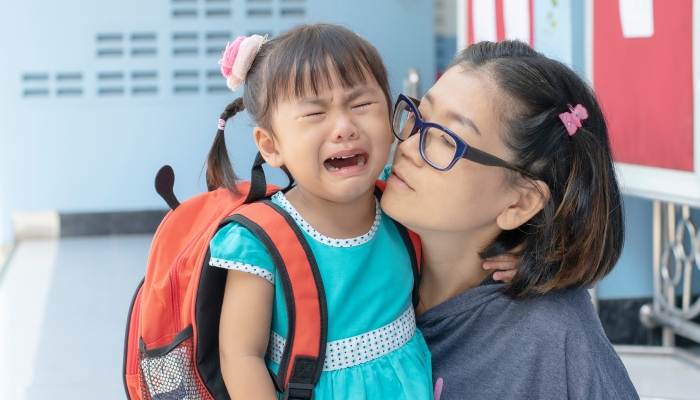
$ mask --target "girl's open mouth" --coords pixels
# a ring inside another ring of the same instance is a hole
[[[345,156],[340,156],[327,159],[324,161],[324,165],[327,170],[331,172],[338,171],[356,166],[361,166],[365,165],[368,158],[368,153],[362,153],[360,154],[351,155]]]

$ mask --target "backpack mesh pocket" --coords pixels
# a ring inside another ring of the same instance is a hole
[[[139,373],[141,384],[142,396],[144,400],[214,400],[195,371],[193,338],[191,326],[178,334],[170,345],[151,350],[145,350],[143,343],[139,352]]]

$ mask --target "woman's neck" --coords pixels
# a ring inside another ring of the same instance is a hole
[[[476,287],[492,273],[483,269],[483,260],[478,254],[483,245],[496,235],[492,232],[479,232],[482,234],[473,234],[453,232],[441,232],[431,231],[420,233],[422,244],[422,259],[420,293],[423,305],[417,309],[418,314],[438,305],[464,291]]]
[[[363,235],[368,232],[373,225],[376,213],[376,205],[373,188],[349,203],[339,203],[322,198],[298,186],[297,186],[287,192],[286,197],[307,223],[324,236],[340,239],[352,238]]]

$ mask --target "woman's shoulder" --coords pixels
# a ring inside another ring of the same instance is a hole
[[[426,321],[431,310],[417,318],[433,355],[434,373],[448,381],[458,382],[460,388],[469,387],[476,397],[493,397],[493,388],[503,388],[502,398],[517,398],[522,397],[507,388],[518,388],[541,398],[590,398],[622,399],[634,398],[634,389],[619,358],[605,336],[587,291],[583,289],[554,291],[522,299],[515,299],[503,292],[502,285],[491,284],[471,289],[474,293],[464,293],[462,299],[456,298],[452,305],[462,305],[462,313],[453,311],[438,321]],[[496,370],[500,373],[485,379],[480,372],[487,369]]]
[[[586,327],[593,323],[599,324],[597,314],[587,289],[566,289],[553,291],[523,299],[513,299],[513,306],[519,309],[529,324],[546,329],[554,327],[561,328],[557,331],[563,333],[574,332],[581,332],[581,327]]]
[[[522,299],[516,299],[515,302],[520,302],[534,313],[546,313],[552,315],[567,315],[573,312],[576,313],[582,309],[589,310],[594,310],[592,300],[587,289],[582,288],[580,289],[572,289],[556,290]]]
[[[523,327],[525,332],[530,332],[530,340],[541,342],[539,348],[551,352],[557,348],[563,350],[559,356],[566,370],[575,374],[567,373],[568,389],[573,398],[613,398],[618,399],[637,398],[636,393],[623,364],[602,328],[600,321],[587,289],[582,288],[552,291],[538,296],[523,300],[522,304],[527,321]]]

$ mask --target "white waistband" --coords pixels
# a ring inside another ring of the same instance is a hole
[[[337,370],[358,365],[375,359],[399,349],[413,337],[416,327],[414,310],[411,305],[407,310],[396,320],[378,329],[356,336],[327,343],[326,354],[323,371]],[[286,340],[277,334],[271,331],[267,354],[268,358],[278,364],[280,363]]]

